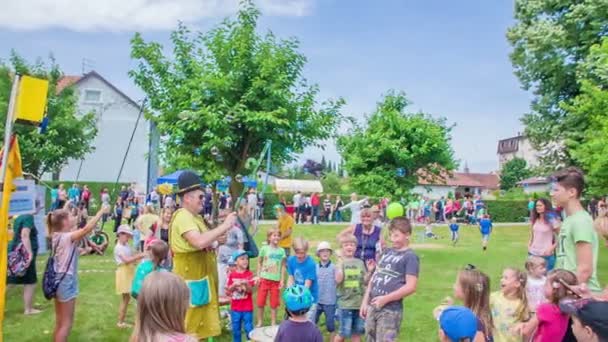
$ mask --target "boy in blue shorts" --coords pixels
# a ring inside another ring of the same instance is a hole
[[[459,238],[459,233],[458,235],[459,228],[459,224],[458,226],[456,217],[453,217],[449,226],[451,233],[451,240],[453,244],[454,247]]]
[[[479,220],[480,231],[482,235],[482,247],[483,251],[486,251],[489,238],[490,235],[493,227],[491,219],[490,219],[488,214],[484,214],[480,221]]]
[[[338,284],[338,305],[340,313],[340,324],[339,333],[334,342],[342,342],[347,338],[351,338],[352,341],[357,342],[361,340],[361,335],[365,335],[365,321],[360,316],[359,308],[360,309],[365,290],[366,267],[362,260],[354,257],[357,246],[357,238],[352,234],[348,234],[341,237],[340,242],[342,251],[342,255],[336,267],[336,281]]]

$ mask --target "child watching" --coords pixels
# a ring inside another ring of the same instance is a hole
[[[331,335],[330,340],[333,340],[333,337],[335,329],[335,317],[337,297],[336,289],[337,285],[336,280],[336,270],[330,259],[332,252],[331,246],[329,242],[323,241],[317,245],[317,256],[319,257],[319,261],[316,267],[316,273],[318,281],[318,301],[314,315],[314,323],[317,324],[322,313],[325,313],[326,326],[327,330]]]
[[[257,324],[260,328],[263,324],[264,308],[266,304],[266,299],[269,295],[271,314],[271,325],[276,325],[277,321],[277,309],[280,304],[280,290],[283,286],[284,276],[286,264],[286,257],[285,250],[277,245],[280,238],[280,231],[276,229],[269,229],[267,233],[267,239],[268,245],[263,246],[260,250],[258,259],[257,276],[259,280],[257,303],[259,314]]]
[[[116,294],[121,295],[121,301],[119,309],[117,328],[127,328],[131,326],[125,322],[125,318],[130,298],[131,286],[134,276],[134,264],[142,258],[143,258],[143,254],[134,254],[133,250],[129,245],[129,241],[132,237],[133,233],[128,225],[121,225],[117,231],[118,240],[114,250],[114,258],[117,264],[115,275]]]
[[[560,309],[565,313],[571,315],[572,321],[572,331],[577,341],[600,342],[608,341],[608,302],[604,301],[599,301],[591,299],[582,299],[575,301],[568,301],[560,304]]]
[[[163,240],[154,240],[147,248],[147,253],[146,258],[143,262],[139,264],[135,272],[135,276],[132,283],[130,293],[133,298],[137,298],[141,290],[141,288],[146,277],[153,271],[162,271],[169,270],[163,266],[163,261],[167,259],[169,252],[169,247]]]
[[[278,245],[285,250],[286,257],[289,257],[292,244],[292,236],[293,228],[295,224],[292,216],[285,213],[285,208],[281,205],[275,205],[274,208],[276,212],[277,216],[277,228],[280,233],[280,239]]]
[[[190,304],[190,293],[189,289],[183,280],[176,275],[169,272],[152,272],[143,283],[137,303],[137,311],[135,327],[130,342],[149,341],[186,342],[194,342],[199,341],[195,338],[186,334],[185,325],[185,320],[186,312]]]
[[[485,214],[484,214],[482,218],[479,220],[480,232],[482,235],[482,247],[483,251],[487,251],[487,246],[491,232],[493,227],[489,215]]]
[[[297,285],[301,285],[306,287],[310,290],[313,299],[312,304],[308,310],[309,320],[313,322],[318,296],[318,283],[316,273],[316,265],[312,258],[307,254],[309,247],[308,241],[301,237],[296,237],[293,242],[294,256],[290,256],[287,260],[288,286]]]
[[[544,258],[536,256],[530,256],[527,260],[525,266],[527,273],[526,293],[530,311],[533,315],[536,311],[538,306],[546,301],[544,294],[544,287],[546,280],[546,261]]]
[[[577,285],[577,279],[575,273],[561,269],[557,269],[550,272],[544,287],[545,296],[548,302],[539,305],[535,316],[528,322],[520,324],[515,330],[520,331],[522,335],[530,337],[535,330],[534,341],[544,342],[545,341],[561,341],[567,332],[569,316],[560,311],[559,303],[562,299],[567,298],[573,295],[567,287]]]
[[[364,293],[366,267],[362,260],[354,257],[357,246],[357,238],[352,234],[345,234],[340,239],[341,249],[342,253],[336,268],[336,274],[335,279],[338,286],[338,305],[340,313],[340,327],[338,335],[334,340],[336,342],[342,342],[347,338],[351,338],[352,341],[357,342],[361,340],[361,335],[365,335],[365,322],[361,316],[359,310],[361,306]]]
[[[233,342],[241,342],[241,330],[243,324],[246,334],[248,340],[249,335],[253,329],[253,307],[252,290],[255,280],[252,272],[248,270],[249,261],[247,252],[243,250],[239,250],[234,252],[232,257],[236,264],[235,268],[228,276],[226,290],[226,294],[231,297],[231,319]]]
[[[503,272],[500,284],[501,290],[490,294],[490,304],[493,318],[496,328],[494,337],[496,341],[513,342],[521,341],[521,337],[517,332],[512,330],[515,324],[527,321],[530,317],[529,308],[526,295],[526,274],[518,269],[512,268],[506,268]]]
[[[408,247],[412,229],[410,222],[406,217],[396,217],[389,223],[389,229],[392,248],[387,248],[382,254],[365,293],[360,310],[361,317],[366,319],[365,329],[366,333],[366,341],[372,342],[377,341],[397,341],[403,314],[402,299],[416,292],[419,270],[419,257]]]
[[[459,238],[459,233],[458,235],[459,228],[459,224],[458,226],[456,217],[453,217],[449,226],[451,233],[451,240],[454,247]]]
[[[490,280],[488,276],[481,271],[477,270],[475,266],[469,264],[464,269],[459,272],[454,288],[454,296],[463,302],[464,306],[468,308],[474,313],[477,318],[477,332],[475,340],[488,342],[493,341],[493,337],[492,333],[494,325],[490,308],[489,301]]]
[[[436,318],[439,323],[439,338],[441,342],[473,342],[477,331],[477,318],[471,310],[465,307],[459,306],[449,306],[439,312]]]
[[[296,284],[286,289],[283,294],[283,299],[288,317],[288,319],[282,322],[275,338],[275,342],[323,342],[323,338],[318,328],[308,319],[307,314],[310,308],[313,304],[313,297],[309,289],[304,286]]]

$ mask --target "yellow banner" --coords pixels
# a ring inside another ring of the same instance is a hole
[[[28,76],[22,76],[20,79],[15,114],[15,120],[22,123],[32,124],[37,126],[43,119],[46,107],[49,84],[48,80],[35,78]]]
[[[8,233],[8,216],[11,193],[14,189],[13,180],[18,177],[22,177],[22,168],[20,152],[17,137],[13,136],[11,140],[7,164],[6,174],[3,183],[3,194],[0,209],[0,340],[2,340],[3,332],[3,323],[5,307],[6,293],[7,265]],[[2,151],[0,151],[0,156],[2,155]]]

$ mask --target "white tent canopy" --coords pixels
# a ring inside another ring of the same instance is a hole
[[[323,193],[323,188],[321,182],[316,180],[305,180],[283,179],[275,179],[275,192],[295,192],[299,191],[303,193],[314,193],[312,192]]]

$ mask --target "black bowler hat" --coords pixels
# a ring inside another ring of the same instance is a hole
[[[182,195],[189,192],[200,189],[202,188],[201,181],[200,177],[192,171],[184,171],[179,175],[178,180],[178,189],[177,194]]]

